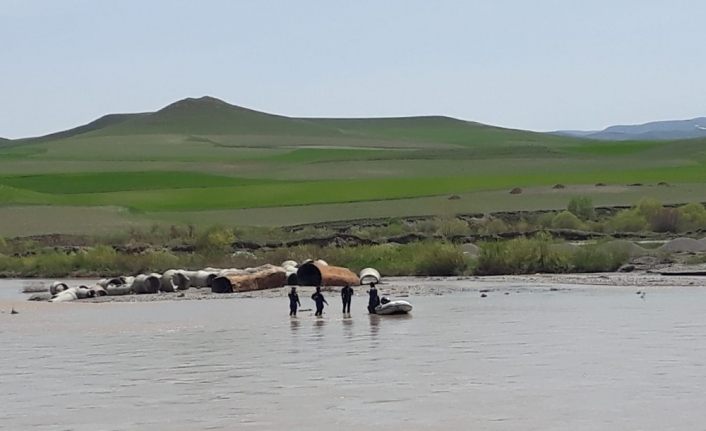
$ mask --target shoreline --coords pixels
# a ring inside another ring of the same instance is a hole
[[[513,293],[532,291],[552,291],[586,287],[619,288],[644,288],[706,287],[706,276],[668,276],[643,272],[624,273],[610,272],[611,273],[571,274],[542,274],[520,275],[433,277],[387,277],[377,285],[381,295],[399,298],[418,296],[437,296],[462,293],[506,292]],[[211,292],[211,288],[191,288],[186,290],[168,293],[115,296],[106,296],[72,301],[71,304],[92,303],[138,303],[164,301],[236,299],[255,298],[286,298],[291,286],[250,292],[221,294]],[[17,298],[3,298],[3,303],[12,305],[33,303],[38,304],[46,301],[27,301],[32,294],[18,292]],[[6,279],[16,281],[19,289],[40,284],[50,285],[48,280],[25,279]],[[332,299],[331,305],[336,306],[340,287],[324,287],[323,291],[325,295]],[[296,286],[302,300],[306,300],[316,289],[312,286]],[[354,286],[355,297],[359,300],[366,296],[368,285]],[[72,283],[89,283],[95,279],[71,279]]]

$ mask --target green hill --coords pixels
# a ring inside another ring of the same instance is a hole
[[[252,138],[250,143],[239,142],[245,137],[269,136],[263,146],[292,145],[292,138],[310,137],[315,141],[310,144],[324,144],[328,146],[359,146],[356,141],[375,141],[382,146],[400,147],[405,142],[416,149],[422,144],[449,144],[457,146],[492,145],[542,144],[561,145],[578,142],[575,138],[502,128],[440,116],[350,119],[304,118],[295,118],[261,112],[233,105],[212,97],[182,99],[154,113],[122,114],[107,115],[85,125],[37,138],[21,140],[27,144],[64,140],[75,138],[87,139],[93,138],[141,136],[168,136],[181,135],[186,137],[201,136],[233,137],[229,139],[216,139],[215,143],[257,145],[258,141]]]
[[[94,136],[108,136],[157,134],[250,135],[308,135],[312,136],[329,135],[338,135],[336,131],[308,121],[269,114],[233,105],[212,97],[203,97],[198,99],[188,98],[171,104],[156,112],[133,118],[95,130],[90,134]]]
[[[395,140],[405,140],[435,142],[440,142],[464,146],[490,144],[563,144],[577,141],[573,139],[555,138],[556,136],[533,132],[496,127],[474,122],[465,121],[443,116],[423,116],[417,117],[382,118],[352,119],[310,119],[318,124],[335,128],[349,136],[371,137]]]
[[[183,99],[155,112],[107,115],[85,125],[41,137],[16,140],[0,140],[0,235],[15,232],[17,207],[36,220],[42,219],[27,206],[52,205],[53,211],[43,211],[55,227],[58,218],[75,232],[91,226],[91,220],[75,219],[76,208],[109,210],[111,217],[100,219],[150,223],[290,224],[317,221],[462,212],[563,207],[572,195],[588,195],[605,204],[631,204],[641,196],[655,196],[672,201],[700,200],[706,191],[706,140],[650,142],[604,142],[497,127],[441,116],[386,118],[295,118],[247,109],[210,97]],[[525,190],[520,198],[507,192],[516,186]],[[44,231],[42,227],[24,226],[22,232]],[[450,194],[460,195],[461,199],[447,200]],[[643,189],[628,185],[645,183]]]
[[[117,125],[127,121],[149,115],[148,113],[136,113],[134,114],[109,114],[101,117],[87,124],[63,131],[58,132],[34,138],[24,139],[28,142],[48,141],[68,138],[84,134],[92,131],[104,129],[114,125]]]

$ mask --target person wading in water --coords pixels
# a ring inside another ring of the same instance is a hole
[[[378,295],[378,291],[374,283],[370,283],[370,290],[368,291],[369,299],[368,310],[370,314],[376,314],[375,308],[380,304],[380,299]]]
[[[350,309],[352,297],[354,292],[351,286],[347,285],[341,289],[341,295],[343,306],[343,314],[350,314]]]
[[[288,294],[289,298],[290,312],[290,316],[296,317],[297,312],[297,308],[301,306],[300,300],[297,292],[296,287],[292,287],[290,293]]]
[[[318,286],[315,293],[311,296],[312,300],[314,300],[316,305],[316,311],[315,316],[321,317],[323,313],[324,305],[324,304],[328,305],[328,304],[323,295],[321,292],[321,288],[322,287]]]

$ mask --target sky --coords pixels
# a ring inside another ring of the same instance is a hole
[[[210,95],[241,106],[289,116],[354,117],[444,115],[506,127],[544,131],[562,129],[600,129],[609,125],[706,116],[706,3],[702,0],[492,0],[480,1],[468,0],[297,0],[119,0],[0,0],[0,136],[8,138],[35,136],[74,127],[108,113],[153,111],[182,98]]]

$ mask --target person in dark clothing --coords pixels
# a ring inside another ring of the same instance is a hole
[[[296,287],[292,287],[290,293],[287,295],[289,296],[290,314],[288,315],[296,317],[297,312],[297,308],[301,306],[300,300],[297,292]]]
[[[368,291],[369,299],[368,310],[370,314],[376,314],[375,308],[380,305],[380,301],[375,283],[370,283],[370,290]]]
[[[352,287],[347,285],[347,286],[343,287],[341,291],[341,295],[343,306],[343,313],[346,314],[346,313],[350,314],[350,309],[352,297],[354,292]]]
[[[318,317],[322,316],[323,312],[324,304],[328,305],[328,304],[323,295],[321,292],[321,288],[320,286],[316,288],[316,292],[311,296],[312,300],[314,300],[316,305],[316,309],[315,316],[319,316]]]

